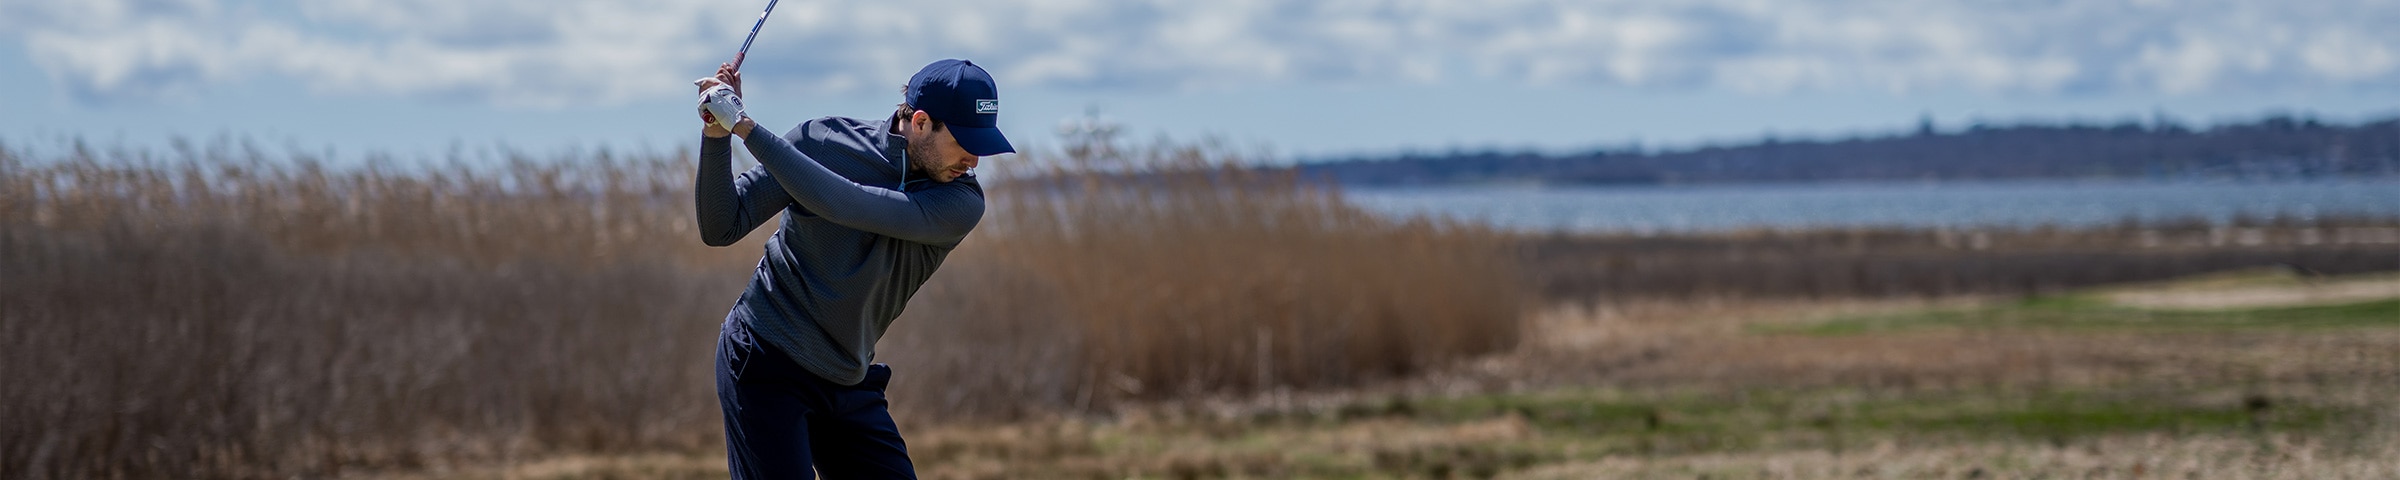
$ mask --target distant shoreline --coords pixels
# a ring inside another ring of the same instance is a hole
[[[1637,146],[1563,155],[1491,150],[1339,159],[1291,166],[1304,178],[1341,184],[1345,187],[1533,183],[1564,185],[1605,185],[1956,181],[2092,178],[2176,180],[2301,180],[2327,178],[2400,178],[2400,116],[2351,124],[2322,123],[2311,117],[2272,115],[2254,121],[2196,129],[2168,122],[2110,124],[2026,124],[1943,131],[1926,126],[1910,134],[1790,141],[1768,137],[1750,143],[1667,151],[1646,151]]]
[[[1922,182],[1827,182],[1807,183],[1603,186],[1565,185],[1385,186],[1343,188],[1344,196],[1353,204],[1378,214],[1399,217],[1439,217],[1520,232],[1617,233],[1654,235],[1752,230],[1887,229],[1997,229],[2114,227],[2129,224],[2189,224],[2214,225],[2273,220],[2301,223],[2337,218],[2400,218],[2400,178],[2215,182],[2115,180],[2009,180]]]
[[[1671,190],[1807,188],[1813,189],[1851,186],[1879,188],[2008,185],[2147,186],[2167,185],[2184,186],[2237,185],[2317,185],[2384,184],[2400,186],[2400,175],[2384,176],[2359,176],[2292,178],[2139,178],[2117,177],[2048,177],[1933,179],[1864,179],[1797,181],[1649,183],[1550,183],[1535,181],[1500,181],[1424,184],[1385,184],[1341,185],[1343,190],[1377,192],[1434,191],[1473,189],[1584,190]]]

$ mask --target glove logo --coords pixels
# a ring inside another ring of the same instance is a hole
[[[995,114],[999,113],[998,99],[978,99],[975,103],[975,114]]]

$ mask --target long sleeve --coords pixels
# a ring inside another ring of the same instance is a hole
[[[730,172],[731,138],[708,138],[703,136],[694,186],[697,224],[703,243],[712,246],[726,246],[738,241],[791,203],[792,199],[763,168],[753,168],[737,176]]]
[[[914,192],[906,192],[853,182],[809,158],[789,141],[763,129],[754,129],[744,140],[745,146],[789,196],[804,208],[834,223],[903,240],[933,245],[953,245],[962,240],[981,218],[985,207],[980,189],[956,182]]]

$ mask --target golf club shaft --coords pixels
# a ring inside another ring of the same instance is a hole
[[[756,37],[759,31],[779,0],[771,0],[752,28],[733,61],[734,70],[738,70],[746,56],[746,52]]]

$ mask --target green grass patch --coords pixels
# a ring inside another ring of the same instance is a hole
[[[1785,326],[1764,326],[1753,329],[1763,333],[1787,333],[1817,335],[1847,335],[1936,328],[2038,328],[2042,329],[2169,330],[2356,328],[2400,327],[2400,298],[2345,304],[2214,311],[2154,310],[2113,305],[2088,294],[2031,299],[2011,304],[1975,308],[1940,310],[1837,318],[1812,324]]]
[[[2197,309],[2144,308],[2116,303],[2112,295],[2157,292],[2205,295],[2215,292],[2238,292],[2245,288],[2304,287],[2315,285],[2373,283],[2400,279],[2400,272],[2310,279],[2283,268],[2266,268],[2224,272],[2162,281],[2100,287],[2059,295],[2050,295],[1979,307],[1935,309],[1911,312],[1843,317],[1797,325],[1761,325],[1751,327],[1753,332],[1776,334],[1845,335],[1942,328],[2027,329],[2181,330],[2349,328],[2400,327],[2400,297],[2332,304],[2268,306],[2230,309]]]

